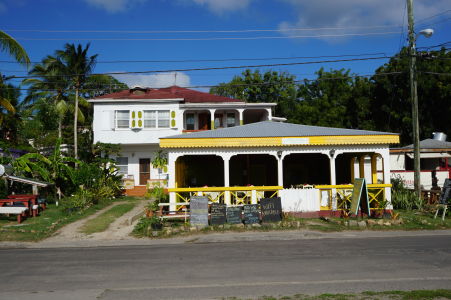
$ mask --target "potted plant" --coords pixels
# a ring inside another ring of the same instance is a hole
[[[154,216],[150,218],[149,222],[152,229],[153,230],[161,230],[163,226],[163,224],[160,218],[156,216]]]

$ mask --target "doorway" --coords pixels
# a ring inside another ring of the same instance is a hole
[[[139,184],[142,185],[146,185],[148,180],[150,179],[150,159],[148,158],[144,158],[146,159],[139,159]]]

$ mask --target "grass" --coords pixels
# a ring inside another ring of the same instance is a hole
[[[130,202],[132,203],[119,204],[106,211],[95,218],[90,220],[85,223],[81,229],[81,233],[90,234],[98,232],[102,232],[106,230],[112,222],[113,222],[119,217],[133,209],[137,202]]]
[[[21,224],[17,224],[16,217],[12,216],[8,218],[4,215],[0,215],[0,241],[24,241],[37,242],[50,236],[65,225],[71,223],[89,216],[106,207],[115,201],[132,201],[136,199],[132,197],[120,197],[122,198],[102,202],[83,211],[71,214],[67,214],[53,204],[48,205],[46,210],[41,212],[39,216],[25,219]]]
[[[451,299],[451,290],[438,289],[436,290],[424,290],[402,291],[391,291],[377,292],[369,291],[361,293],[351,294],[323,294],[314,296],[308,295],[279,296],[280,297],[266,296],[256,298],[260,300],[383,300],[387,299],[398,300],[418,300]],[[229,297],[231,298],[222,298],[225,300],[243,300],[247,298]]]

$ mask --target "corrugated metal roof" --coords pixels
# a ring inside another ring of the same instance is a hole
[[[164,138],[225,138],[270,137],[297,137],[320,136],[342,136],[375,135],[397,135],[399,134],[385,132],[361,130],[336,128],[315,126],[303,125],[288,123],[273,122],[269,121],[264,121],[262,122],[254,123],[235,127],[204,131],[186,134],[163,137]]]
[[[431,139],[426,139],[421,141],[420,142],[420,149],[451,149],[451,142],[442,141]],[[406,146],[399,149],[412,149],[414,148],[413,144]]]

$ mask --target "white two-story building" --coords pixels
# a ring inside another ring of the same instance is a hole
[[[159,138],[186,133],[221,128],[225,128],[268,120],[273,120],[272,109],[276,103],[247,103],[243,101],[197,91],[176,86],[156,89],[138,87],[106,95],[89,100],[94,106],[94,120],[93,124],[94,142],[121,144],[121,154],[116,159],[121,172],[128,178],[129,188],[134,187],[135,194],[144,194],[146,183],[167,178],[168,174],[160,174],[158,169],[152,167],[151,162],[159,149]],[[134,193],[129,189],[130,194]],[[279,120],[282,118],[273,118]]]

